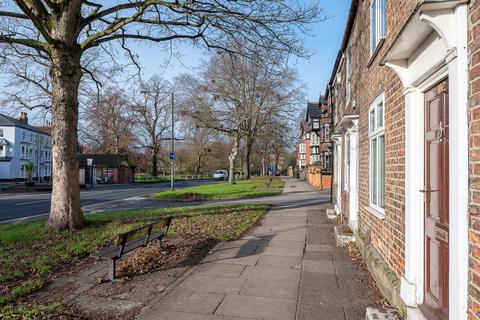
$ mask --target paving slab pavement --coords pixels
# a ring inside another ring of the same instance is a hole
[[[346,255],[344,249],[335,247],[333,226],[329,224],[325,212],[328,200],[328,194],[319,194],[304,182],[296,180],[288,180],[277,204],[265,215],[260,224],[239,240],[220,244],[186,277],[184,281],[158,300],[154,302],[139,315],[137,319],[177,320],[204,319],[221,320],[271,319],[276,320],[350,320],[365,319],[365,308],[373,304],[373,293],[368,292],[368,287],[356,282],[356,273],[361,272]]]

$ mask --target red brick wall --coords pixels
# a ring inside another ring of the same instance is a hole
[[[469,41],[469,48],[471,56],[470,77],[470,101],[469,105],[470,111],[469,115],[470,153],[470,222],[469,238],[470,252],[469,295],[469,319],[480,319],[480,0],[474,0],[470,2]]]
[[[370,55],[370,12],[369,1],[360,1],[354,28],[350,40],[350,45],[352,49],[352,100],[355,100],[359,113],[359,229],[361,233],[371,235],[372,244],[381,256],[399,278],[404,274],[404,218],[405,200],[404,196],[405,162],[405,121],[403,88],[399,79],[393,71],[386,67],[380,67],[379,61],[398,33],[413,12],[416,6],[416,0],[392,0],[387,2],[387,39],[369,67]],[[365,209],[369,206],[369,150],[368,127],[368,111],[371,104],[383,91],[385,95],[385,127],[386,191],[385,219],[381,220]]]

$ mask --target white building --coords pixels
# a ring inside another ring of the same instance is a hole
[[[33,179],[42,179],[51,177],[51,150],[52,140],[47,127],[36,127],[28,124],[28,118],[26,113],[22,112],[19,119],[0,114],[0,180],[9,180],[26,178],[26,173],[24,168],[25,164],[31,162],[34,164]]]

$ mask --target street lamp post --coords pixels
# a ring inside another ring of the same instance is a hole
[[[174,131],[175,127],[174,126],[174,93],[172,90],[171,101],[171,125],[172,129],[171,142],[171,152],[170,156],[171,166],[171,190],[175,189],[174,183],[175,169],[175,159],[174,140],[175,136]]]

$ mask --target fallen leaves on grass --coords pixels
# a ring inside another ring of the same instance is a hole
[[[190,265],[203,258],[211,247],[220,241],[231,240],[238,238],[246,231],[260,218],[261,214],[253,212],[248,212],[244,213],[231,213],[220,215],[200,215],[173,219],[172,223],[171,230],[175,237],[164,240],[161,245],[157,243],[152,243],[146,247],[136,250],[126,259],[119,262],[119,276],[125,275],[140,274],[167,267],[174,264],[178,264],[188,257],[189,260],[182,262]]]
[[[120,261],[118,267],[118,276],[122,277],[142,274],[162,269],[176,265],[181,264],[191,265],[192,263],[197,262],[203,258],[211,247],[218,242],[214,239],[203,236],[200,236],[188,239],[177,238],[165,240],[161,244],[158,242],[153,242],[144,248],[139,249],[135,251],[125,259]]]

